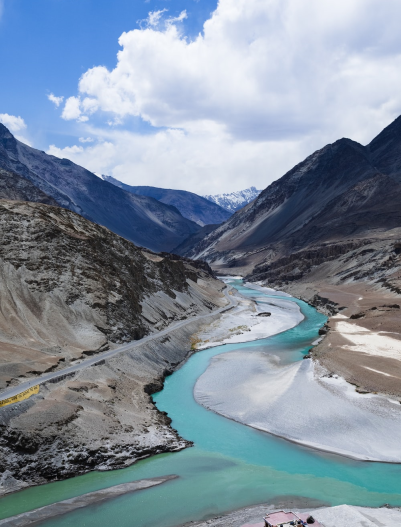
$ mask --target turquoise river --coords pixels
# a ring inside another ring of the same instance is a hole
[[[172,424],[184,438],[192,440],[195,446],[180,452],[154,456],[125,469],[107,472],[95,472],[64,481],[31,488],[0,499],[0,519],[78,495],[125,482],[175,473],[179,478],[157,487],[121,496],[101,504],[87,507],[43,523],[46,527],[104,527],[114,525],[121,527],[170,527],[212,516],[253,504],[272,502],[276,497],[295,496],[318,500],[335,505],[344,503],[361,505],[378,506],[385,504],[401,505],[401,465],[362,462],[305,448],[232,421],[208,411],[196,403],[193,397],[193,386],[214,355],[240,349],[249,352],[262,351],[281,355],[284,361],[301,360],[311,346],[326,318],[310,306],[296,299],[289,299],[299,304],[305,318],[297,327],[272,337],[248,343],[224,345],[194,354],[181,369],[166,379],[164,390],[153,396],[158,408],[167,412],[173,420]],[[244,295],[259,302],[269,302],[267,294],[244,287],[240,280],[232,280],[232,284]]]

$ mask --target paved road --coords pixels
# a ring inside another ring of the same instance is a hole
[[[146,343],[168,334],[175,330],[195,321],[206,318],[210,316],[222,313],[230,309],[237,304],[236,300],[231,296],[228,293],[231,288],[226,288],[223,293],[229,301],[229,305],[223,307],[204,315],[187,319],[176,323],[161,331],[138,340],[130,342],[115,349],[98,354],[94,357],[85,360],[77,364],[54,372],[48,373],[15,386],[9,388],[0,393],[0,400],[6,399],[14,396],[24,391],[33,386],[47,382],[52,379],[80,371],[99,362],[112,357],[120,353],[128,350],[132,350]]]

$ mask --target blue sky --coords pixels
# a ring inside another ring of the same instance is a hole
[[[153,0],[146,1],[107,0],[0,0],[0,61],[2,75],[0,105],[0,119],[22,140],[53,155],[68,158],[96,173],[112,175],[128,184],[180,188],[206,194],[239,190],[253,185],[264,188],[314,151],[342,137],[349,137],[365,144],[401,113],[401,31],[401,1],[395,0],[338,0],[329,3],[319,0]]]
[[[45,149],[55,141],[60,148],[72,144],[79,131],[73,122],[60,121],[59,113],[47,99],[46,94],[75,94],[78,79],[90,67],[101,64],[111,69],[115,66],[119,35],[138,26],[138,21],[145,19],[150,11],[168,9],[169,15],[176,16],[183,10],[187,10],[186,33],[191,37],[201,31],[204,22],[217,5],[217,0],[150,0],[146,2],[138,0],[5,0],[0,25],[0,62],[4,81],[0,83],[0,113],[23,116],[29,131],[29,139],[38,149]]]

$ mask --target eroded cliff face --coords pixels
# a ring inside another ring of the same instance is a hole
[[[200,329],[201,323],[195,320],[186,326],[175,331],[168,337],[158,339],[129,352],[122,353],[102,364],[90,367],[65,380],[41,386],[39,394],[23,402],[0,409],[0,495],[30,486],[68,478],[94,470],[107,470],[127,467],[138,460],[155,454],[180,450],[192,445],[171,428],[169,417],[155,408],[150,395],[162,389],[164,378],[181,365],[191,353],[192,336]],[[211,315],[210,323],[215,318]]]
[[[175,321],[209,313],[227,303],[222,292],[223,284],[215,279],[207,265],[164,253],[158,254],[137,247],[126,240],[68,210],[41,204],[2,200],[0,204],[0,384],[3,389],[47,371],[62,369],[88,356],[158,331]],[[0,493],[96,469],[126,466],[139,458],[154,453],[182,448],[187,444],[169,426],[169,419],[154,408],[149,394],[161,388],[164,376],[173,371],[190,353],[192,336],[201,324],[195,321],[172,335],[122,354],[62,381],[41,387],[39,394],[24,402],[0,408]]]

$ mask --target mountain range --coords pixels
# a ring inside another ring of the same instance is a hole
[[[38,201],[63,207],[75,212],[90,220],[106,227],[135,244],[157,251],[169,251],[199,230],[200,226],[185,217],[174,207],[147,196],[135,195],[99,178],[94,174],[67,159],[60,159],[33,148],[17,140],[4,125],[0,124],[0,181],[0,192],[10,199],[12,192],[19,192],[20,198],[30,201]]]
[[[401,116],[365,147],[349,139],[341,139],[317,151],[296,166],[281,178],[270,185],[252,202],[239,211],[185,254],[206,260],[218,269],[241,268],[243,272],[257,274],[260,279],[264,275],[261,271],[278,260],[308,248],[325,246],[338,242],[342,243],[359,242],[368,237],[377,236],[401,226]]]
[[[232,214],[239,210],[252,201],[260,194],[261,190],[258,190],[253,186],[247,189],[230,193],[226,193],[214,195],[205,195],[204,198],[218,205],[224,209],[232,213]]]
[[[122,189],[135,195],[146,196],[153,198],[163,203],[174,207],[179,210],[184,217],[196,223],[201,227],[211,224],[220,224],[230,217],[231,213],[212,201],[191,192],[180,190],[167,189],[149,186],[132,186],[125,184],[110,176],[102,176],[104,180]]]

